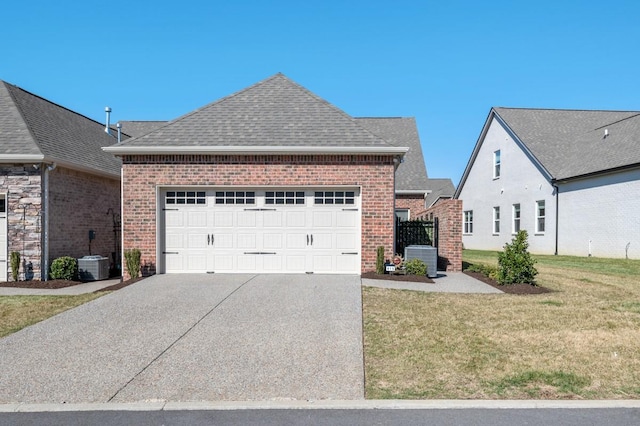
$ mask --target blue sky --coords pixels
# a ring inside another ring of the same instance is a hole
[[[0,36],[3,42],[0,78],[101,122],[106,104],[113,108],[113,120],[169,120],[280,72],[353,116],[413,116],[417,120],[429,177],[450,177],[457,185],[491,106],[588,109],[640,110],[640,3],[635,0],[587,1],[560,0],[512,1],[348,1],[248,1],[126,1],[84,2],[67,0],[49,1],[36,0],[27,2],[12,1],[4,5]]]

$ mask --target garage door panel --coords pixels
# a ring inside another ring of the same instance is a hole
[[[346,192],[328,190],[323,192],[324,200],[319,200],[312,189],[294,191],[293,203],[280,202],[280,190],[271,192],[275,200],[268,199],[267,190],[256,190],[250,203],[239,203],[240,194],[247,194],[247,189],[225,188],[222,193],[218,187],[207,192],[207,202],[196,205],[167,206],[164,210],[164,250],[181,254],[165,256],[165,271],[170,272],[279,272],[302,273],[308,272],[325,273],[358,273],[360,269],[360,215],[358,198],[349,205],[339,204],[336,197]],[[356,254],[344,257],[343,252]],[[289,194],[288,189],[281,194]],[[214,194],[225,194],[219,197]]]
[[[263,225],[265,228],[282,227],[283,225],[283,211],[264,211],[260,213],[262,213],[263,219]]]
[[[312,214],[312,219],[311,228],[332,227],[333,225],[333,212],[329,211],[314,211]]]
[[[358,239],[356,235],[352,233],[336,233],[336,248],[342,250],[348,249],[351,250],[357,250]]]
[[[207,228],[207,212],[204,210],[200,210],[198,211],[190,211],[186,212],[187,220],[186,226],[190,228]]]
[[[253,211],[243,211],[237,213],[237,226],[244,228],[256,228],[257,224],[257,212]]]
[[[234,216],[233,212],[227,211],[216,211],[214,215],[214,221],[213,226],[217,228],[232,228],[234,225],[233,220]]]
[[[214,233],[214,239],[213,248],[218,249],[232,249],[234,245],[233,240],[234,242],[233,234],[227,233]]]
[[[357,255],[341,255],[336,258],[336,266],[335,270],[339,273],[354,273],[354,271],[359,271],[359,259]]]
[[[263,247],[266,249],[284,249],[283,242],[283,233],[263,233]]]
[[[237,239],[237,247],[240,249],[257,249],[258,247],[257,241],[257,237],[255,233],[250,233],[252,234],[246,233],[247,234],[238,234]]]

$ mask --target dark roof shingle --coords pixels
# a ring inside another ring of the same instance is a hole
[[[495,107],[494,111],[526,146],[552,177],[558,180],[596,173],[640,163],[640,112],[636,111],[555,110],[549,109],[524,109]],[[605,138],[605,128],[609,134]]]
[[[111,154],[103,151],[102,148],[114,144],[116,139],[104,131],[104,125],[8,83],[0,81],[0,156],[41,156],[41,160],[47,162],[62,162],[80,169],[120,177],[121,161]]]

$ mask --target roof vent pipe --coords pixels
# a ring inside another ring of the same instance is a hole
[[[118,122],[116,125],[117,129],[117,142],[120,143],[121,141],[121,123]]]
[[[109,106],[105,107],[106,117],[106,123],[105,132],[108,134],[110,134],[110,114],[112,110]]]
[[[604,129],[604,137],[602,138],[607,138],[609,136],[609,132],[608,129]]]

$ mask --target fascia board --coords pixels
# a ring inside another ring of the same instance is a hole
[[[198,155],[199,154],[207,155],[216,154],[228,155],[239,154],[243,155],[254,154],[377,154],[398,155],[403,156],[410,149],[407,147],[396,147],[392,146],[378,147],[308,147],[282,146],[277,147],[259,146],[155,146],[151,147],[129,146],[121,146],[114,145],[101,148],[105,151],[115,155],[135,155],[180,154]]]
[[[0,154],[0,163],[34,163],[32,162],[40,163],[45,159],[44,155],[40,154],[33,154],[29,155],[21,154]]]

